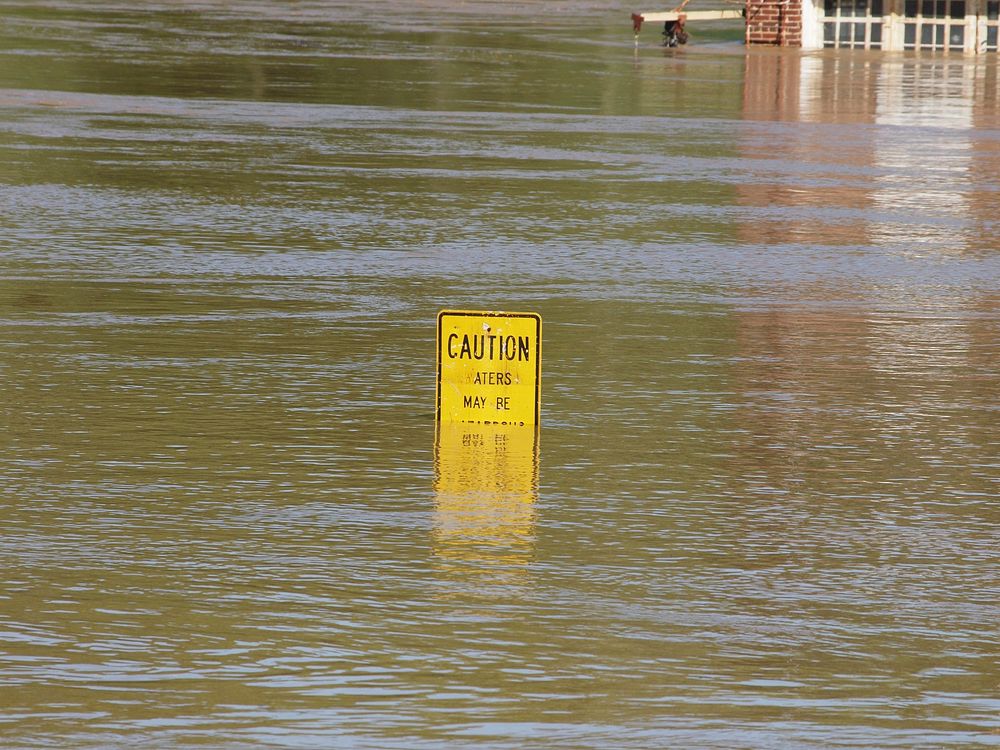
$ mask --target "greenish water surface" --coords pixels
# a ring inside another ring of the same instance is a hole
[[[642,8],[575,0],[565,3],[112,2],[0,0],[0,746],[7,748],[971,748],[1000,746],[1000,71],[997,58],[744,48],[738,22],[694,27],[688,47],[666,50],[648,25],[634,44],[628,13]],[[442,308],[537,311],[544,320],[542,424],[538,433],[472,426],[435,430],[435,315]]]

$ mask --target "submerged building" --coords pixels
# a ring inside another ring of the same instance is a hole
[[[998,51],[998,29],[1000,25],[1000,0],[746,0],[746,40],[748,44],[800,47],[808,49],[829,48],[879,49],[892,51],[920,49],[973,54]]]

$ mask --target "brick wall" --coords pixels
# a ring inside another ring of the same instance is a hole
[[[748,0],[747,9],[746,43],[753,44],[800,47],[802,42],[802,0]]]

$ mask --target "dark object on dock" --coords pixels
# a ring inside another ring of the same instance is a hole
[[[664,38],[663,46],[672,47],[686,44],[688,40],[688,34],[685,30],[685,18],[682,14],[677,20],[665,22],[662,34]]]

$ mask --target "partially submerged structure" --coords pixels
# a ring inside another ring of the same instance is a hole
[[[682,29],[686,21],[745,18],[747,44],[798,47],[807,49],[832,48],[878,49],[891,51],[921,49],[972,54],[998,51],[998,30],[1000,26],[1000,0],[747,0],[745,7],[738,10],[700,11],[632,14],[633,26],[637,35],[643,22],[679,23]]]

